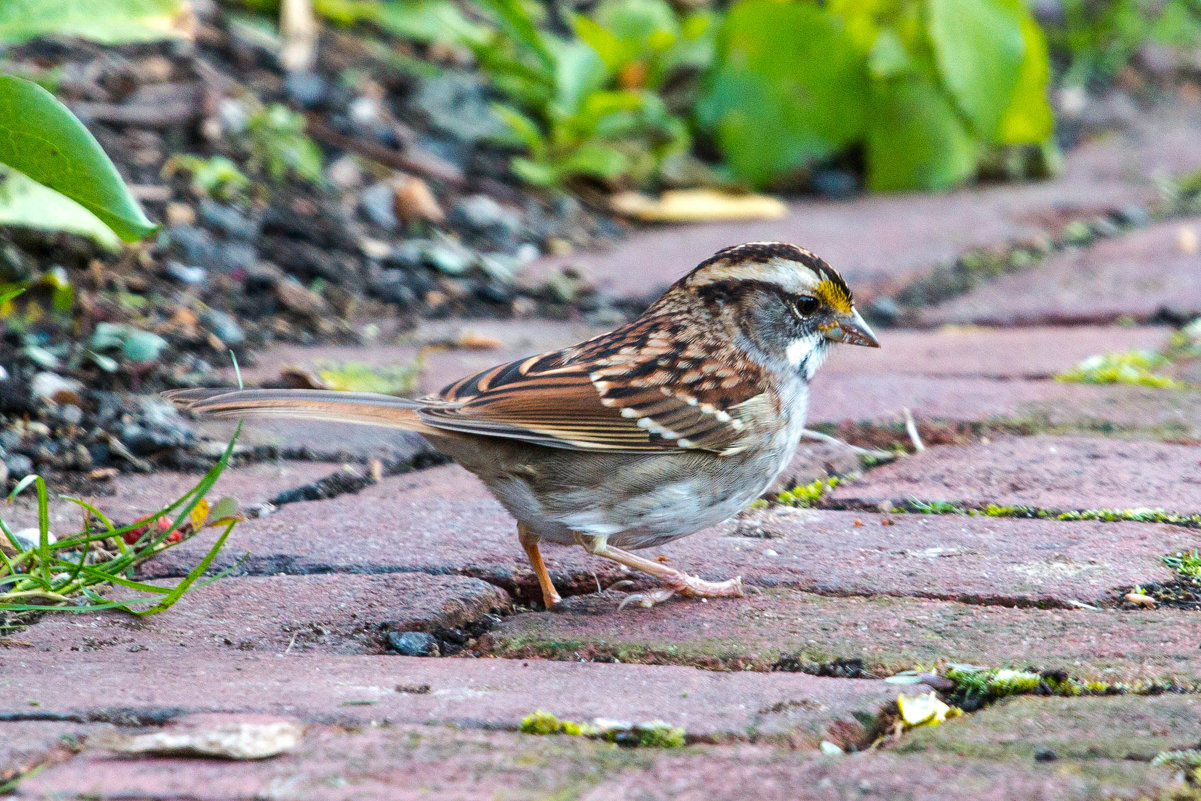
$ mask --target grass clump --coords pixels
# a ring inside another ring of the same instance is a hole
[[[1082,361],[1071,369],[1056,376],[1057,381],[1071,383],[1100,384],[1118,384],[1168,389],[1181,389],[1187,387],[1183,382],[1155,372],[1171,363],[1167,356],[1153,351],[1132,350],[1123,352],[1093,356]]]
[[[9,496],[9,502],[31,486],[37,496],[38,528],[15,531],[0,517],[0,631],[24,625],[41,612],[86,612],[113,608],[141,616],[156,614],[169,608],[194,584],[214,560],[239,518],[236,502],[226,497],[210,505],[205,497],[230,461],[237,434],[217,462],[192,490],[152,514],[120,527],[95,506],[77,498],[64,498],[85,510],[84,523],[79,533],[58,539],[49,529],[49,496],[44,478],[31,474],[18,483]],[[224,530],[194,569],[174,587],[163,587],[131,579],[134,568],[154,555],[185,540],[203,528],[224,526]],[[136,591],[136,596],[120,600],[107,600],[101,592],[114,584]]]
[[[1145,596],[1154,600],[1156,606],[1183,609],[1201,609],[1201,552],[1193,550],[1179,552],[1163,557],[1164,564],[1176,572],[1172,579],[1162,582],[1151,582],[1136,586],[1131,593],[1126,595],[1125,601],[1134,601],[1131,596]]]
[[[1163,558],[1164,563],[1178,572],[1181,576],[1195,579],[1201,577],[1201,554],[1196,550],[1189,552],[1179,552],[1174,555]]]
[[[564,734],[570,736],[579,736],[606,741],[625,747],[652,748],[677,748],[686,745],[686,735],[684,730],[659,720],[641,723],[631,723],[622,721],[598,719],[591,723],[561,720],[552,714],[539,710],[523,719],[520,726],[520,731],[527,734],[540,735]]]

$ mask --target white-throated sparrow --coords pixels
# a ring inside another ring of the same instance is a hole
[[[580,544],[589,551],[658,577],[663,588],[638,597],[648,605],[677,593],[702,596],[741,596],[741,578],[713,583],[628,552],[682,537],[731,517],[761,495],[787,465],[804,429],[810,381],[833,342],[879,347],[877,340],[853,306],[851,292],[840,275],[816,255],[786,243],[750,243],[721,250],[676,283],[639,318],[608,333],[568,348],[501,365],[455,382],[435,395],[415,400],[384,395],[313,390],[185,390],[167,393],[180,406],[214,416],[311,418],[400,428],[422,433],[435,447],[478,476],[518,522],[518,535],[537,576],[548,608],[560,600],[539,553],[539,540]]]

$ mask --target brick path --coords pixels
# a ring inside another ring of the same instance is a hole
[[[232,575],[190,593],[168,613],[136,621],[116,614],[49,618],[0,642],[0,782],[24,773],[16,798],[189,799],[1157,799],[1182,781],[1176,769],[1151,763],[1160,752],[1195,747],[1201,738],[1201,627],[1195,609],[1133,606],[1122,598],[1136,587],[1169,586],[1177,577],[1162,557],[1195,548],[1201,539],[1201,391],[1058,383],[1053,377],[1091,355],[1166,345],[1171,327],[1201,312],[1201,260],[1182,229],[1201,231],[1185,214],[1060,251],[897,318],[926,328],[882,330],[883,350],[839,352],[814,383],[812,425],[868,446],[908,445],[902,409],[909,408],[929,448],[864,471],[850,450],[806,442],[779,490],[834,474],[846,479],[809,509],[772,504],[654,552],[668,562],[714,580],[740,574],[759,590],[743,599],[618,609],[623,592],[597,590],[633,576],[572,548],[547,549],[562,609],[543,612],[512,523],[473,477],[454,465],[420,467],[430,454],[417,438],[342,427],[249,425],[243,445],[275,447],[286,458],[229,471],[215,492],[279,508],[239,525],[215,566]],[[754,238],[789,238],[812,247],[842,268],[863,297],[900,308],[940,283],[949,263],[970,249],[1060,238],[1070,222],[1156,201],[1150,176],[1200,166],[1182,120],[1195,110],[1173,112],[1156,135],[1132,130],[1073,152],[1064,176],[1050,183],[929,196],[796,204],[788,220],[643,233],[608,255],[577,257],[621,295],[644,299],[717,246]],[[592,333],[581,325],[549,321],[448,321],[422,329],[408,341],[369,349],[281,349],[264,354],[244,372],[251,383],[322,361],[410,362],[425,345],[455,340],[464,331],[499,340],[490,350],[424,347],[423,390],[436,388],[468,370],[564,344]],[[1043,671],[1042,688],[1075,686],[1083,696],[1017,694],[940,725],[887,736],[896,720],[896,694],[934,688],[965,699],[945,678],[949,665]],[[303,726],[295,751],[252,761],[120,752],[121,734],[226,737],[289,722]],[[686,746],[631,748],[583,737],[521,733],[521,720],[542,709],[568,722],[661,720],[684,731]],[[194,476],[120,477],[102,502],[117,518],[150,511]],[[142,579],[171,582],[207,549],[208,534],[173,549],[142,568]],[[366,475],[368,458],[382,458],[391,474],[374,484]],[[905,670],[927,671],[908,687],[883,680]],[[4,512],[20,526],[32,520],[28,505]],[[1173,365],[1173,375],[1198,375],[1196,361]],[[942,327],[945,323],[998,324],[1009,328]],[[531,281],[564,261],[537,265]]]

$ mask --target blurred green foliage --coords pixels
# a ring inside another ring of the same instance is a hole
[[[183,36],[182,24],[190,13],[186,0],[1,0],[0,5],[0,42],[18,43],[49,34],[76,36],[103,44],[115,44],[156,40]]]
[[[744,186],[786,188],[801,186],[812,169],[833,160],[863,167],[869,189],[951,188],[981,175],[1011,174],[995,165],[1020,165],[1019,173],[1037,173],[1054,161],[1053,116],[1047,97],[1052,51],[1068,86],[1111,80],[1148,42],[1194,50],[1201,39],[1201,0],[1064,0],[1049,12],[1046,31],[1034,21],[1026,0],[737,0],[731,3],[673,3],[668,0],[600,0],[576,14],[563,5],[526,0],[311,0],[317,16],[340,26],[363,24],[419,44],[450,44],[471,52],[497,97],[496,112],[507,131],[503,141],[519,151],[511,161],[514,174],[532,186],[561,187],[586,178],[612,188],[664,184],[677,157],[698,152],[719,161],[725,177]],[[0,0],[0,41],[20,41],[54,32],[116,43],[177,34],[183,0]],[[253,114],[245,141],[251,169],[274,180],[321,181],[321,153],[303,133],[304,119],[276,104]],[[215,197],[244,192],[238,173],[199,162],[190,165],[199,189]],[[231,5],[276,15],[280,0],[225,0]],[[433,70],[435,66],[409,54],[394,55]]]
[[[688,34],[678,26],[673,10],[661,0],[603,3],[595,19],[609,18],[615,27],[603,28],[598,21],[573,17],[576,38],[567,39],[549,32],[520,0],[482,0],[479,5],[490,11],[497,26],[483,38],[464,42],[472,48],[486,77],[504,99],[494,109],[509,128],[508,143],[523,148],[526,154],[513,159],[512,169],[519,178],[536,186],[560,186],[574,178],[587,177],[609,183],[630,181],[639,185],[655,178],[664,160],[672,153],[687,150],[691,141],[685,120],[670,112],[663,98],[650,87],[661,84],[670,69],[695,59],[695,47],[703,32],[693,23]]]
[[[234,162],[224,156],[216,155],[207,158],[189,154],[179,154],[170,158],[164,166],[163,172],[166,177],[178,171],[190,173],[192,190],[198,195],[211,198],[226,203],[244,199],[250,185],[250,180],[237,166]]]
[[[1045,94],[1050,73],[1044,36],[1020,0],[832,0],[825,4],[768,0],[743,0],[731,8],[718,35],[718,61],[699,107],[698,122],[715,136],[735,175],[755,185],[772,185],[809,166],[854,146],[864,148],[868,186],[878,190],[949,187],[973,177],[987,149],[1001,145],[1041,143],[1051,135],[1054,120]]]
[[[1048,38],[1054,51],[1066,61],[1062,83],[1071,86],[1108,83],[1127,65],[1147,42],[1180,49],[1197,48],[1201,42],[1201,0],[1064,0],[1062,21],[1047,26]]]
[[[290,177],[317,184],[323,181],[323,159],[320,149],[305,133],[306,120],[302,114],[293,111],[281,104],[270,104],[253,112],[247,120],[246,141],[250,152],[249,167],[256,172],[264,172],[272,181],[279,183]]]

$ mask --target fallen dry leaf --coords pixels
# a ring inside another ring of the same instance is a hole
[[[758,219],[777,219],[787,215],[787,206],[777,198],[761,195],[748,194],[738,195],[709,189],[667,190],[658,199],[636,192],[624,192],[611,197],[610,204],[613,210],[620,214],[649,222],[703,222]]]
[[[1182,226],[1177,233],[1177,244],[1180,251],[1187,255],[1195,255],[1201,252],[1201,242],[1195,229],[1188,226]]]
[[[404,220],[417,220],[438,223],[445,221],[445,213],[426,182],[414,176],[404,176],[394,184],[394,210],[397,216]]]
[[[1147,595],[1133,592],[1129,592],[1124,596],[1124,600],[1131,604],[1142,607],[1155,607],[1157,603],[1156,599]]]
[[[461,348],[479,350],[493,350],[501,348],[504,343],[498,338],[468,331],[461,334],[456,337],[453,344],[457,347]]]

